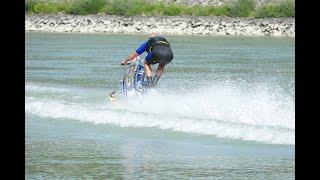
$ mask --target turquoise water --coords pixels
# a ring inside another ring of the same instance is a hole
[[[196,36],[168,36],[174,53],[174,60],[167,66],[157,89],[146,97],[132,101],[120,98],[113,104],[106,99],[108,93],[119,88],[119,83],[123,70],[119,63],[146,38],[142,35],[64,34],[46,33],[26,33],[26,80],[25,110],[26,114],[26,179],[294,179],[295,170],[295,138],[294,39],[263,37],[218,37]]]

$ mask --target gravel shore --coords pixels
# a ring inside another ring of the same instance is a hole
[[[155,16],[151,17],[143,16],[126,17],[122,16],[106,15],[85,15],[87,16],[61,14],[31,15],[25,15],[25,31],[48,32],[67,32],[90,33],[141,33],[158,32],[164,34],[191,35],[226,35],[259,36],[293,37],[295,36],[295,18],[269,18],[265,19],[243,18],[211,17],[169,16]]]

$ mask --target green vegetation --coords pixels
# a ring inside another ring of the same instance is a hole
[[[272,18],[285,17],[295,17],[295,7],[294,0],[285,0],[280,3],[274,4],[267,4],[257,7],[254,0],[236,0],[232,3],[221,6],[204,6],[200,5],[188,6],[180,4],[173,4],[175,3],[166,4],[162,2],[151,3],[146,0],[70,0],[66,1],[50,2],[42,0],[26,0],[25,7],[25,13],[56,13],[60,12],[69,14],[81,15],[103,13],[113,15],[122,15],[126,16],[143,15],[149,16],[156,15],[177,16],[181,15],[198,16],[217,16],[240,17],[250,17],[261,18],[268,17]]]
[[[231,4],[230,11],[230,15],[233,17],[246,17],[250,16],[253,12],[255,8],[255,1],[253,0],[238,0]]]
[[[101,12],[106,5],[106,1],[104,0],[72,0],[66,7],[65,12],[68,14],[77,14],[81,15],[90,14],[95,14]]]
[[[66,10],[67,6],[66,4],[59,3],[47,2],[36,0],[27,0],[25,4],[25,10],[26,12],[41,13],[54,13],[63,12]]]
[[[139,15],[143,13],[144,11],[144,1],[140,0],[107,0],[106,3],[106,7],[105,5],[103,13],[114,15],[123,15],[128,16]]]
[[[292,1],[288,0],[286,0],[278,4],[268,4],[264,5],[257,9],[254,16],[257,18],[262,18],[267,17],[272,18],[291,17],[295,17],[295,5]]]

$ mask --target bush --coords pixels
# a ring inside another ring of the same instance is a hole
[[[73,0],[69,5],[68,3],[67,8],[66,13],[71,14],[83,15],[90,14],[95,14],[101,12],[103,12],[102,11],[106,4],[106,1],[104,0]]]
[[[143,13],[146,6],[145,3],[146,3],[145,0],[108,0],[106,4],[106,6],[103,11],[104,12],[108,14],[118,15],[122,15],[129,16],[141,14]]]
[[[257,18],[274,18],[279,16],[279,8],[276,6],[272,4],[267,4],[269,5],[264,5],[257,9],[257,11],[256,11],[254,16]]]
[[[287,0],[283,1],[282,4],[281,2],[279,6],[279,10],[280,12],[282,17],[295,17],[295,1],[293,0]]]
[[[127,0],[120,0],[116,1],[112,0],[113,1],[109,0],[106,4],[106,6],[103,11],[104,12],[107,14],[122,15],[126,15],[128,14],[128,10],[130,6],[127,2]]]
[[[144,9],[143,14],[146,15],[163,15],[163,11],[165,8],[165,6],[163,2],[159,2],[157,3],[151,4],[151,3],[146,5],[146,6],[143,7],[143,11]]]
[[[231,11],[230,7],[225,5],[225,6],[212,7],[208,7],[206,10],[206,11],[205,15],[210,16],[210,15],[219,16],[228,16],[230,13],[230,9]]]
[[[251,15],[255,8],[255,1],[253,0],[238,0],[235,2],[230,7],[230,13],[229,15],[233,17],[247,17]]]
[[[192,15],[197,16],[204,16],[206,12],[206,8],[200,5],[196,5],[189,8],[189,9],[192,13]]]
[[[295,17],[295,8],[294,1],[292,0],[287,0],[277,4],[268,4],[264,5],[257,9],[257,10],[254,16],[257,18],[272,18],[291,17]]]
[[[25,1],[25,11],[28,12],[33,12],[33,10],[34,6],[37,4],[37,1],[33,0],[29,0]]]
[[[145,6],[144,10],[144,14],[147,15],[163,15],[164,13],[165,6],[163,2],[159,2],[157,3],[149,4]]]
[[[228,6],[209,6],[193,5],[195,6],[187,7],[183,7],[181,12],[180,14],[186,15],[203,16],[210,16],[214,15],[215,16],[228,16],[230,9]]]
[[[64,12],[66,8],[62,3],[46,2],[45,1],[27,0],[25,6],[25,11],[29,12],[40,13],[51,13]]]
[[[169,5],[164,8],[163,13],[165,15],[172,16],[176,16],[181,14],[182,10],[181,6],[175,5],[177,4],[170,3]]]

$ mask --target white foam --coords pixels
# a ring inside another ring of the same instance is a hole
[[[276,144],[295,144],[294,102],[293,98],[280,92],[270,92],[266,88],[256,87],[249,91],[230,85],[216,85],[209,88],[204,88],[191,91],[187,93],[176,93],[168,92],[162,95],[158,92],[154,92],[136,101],[119,101],[118,104],[95,105],[68,101],[43,99],[32,97],[26,97],[26,112],[45,117],[58,118],[66,118],[95,123],[112,124],[124,127],[151,127],[189,133],[194,133],[212,135],[219,137],[262,142]]]

